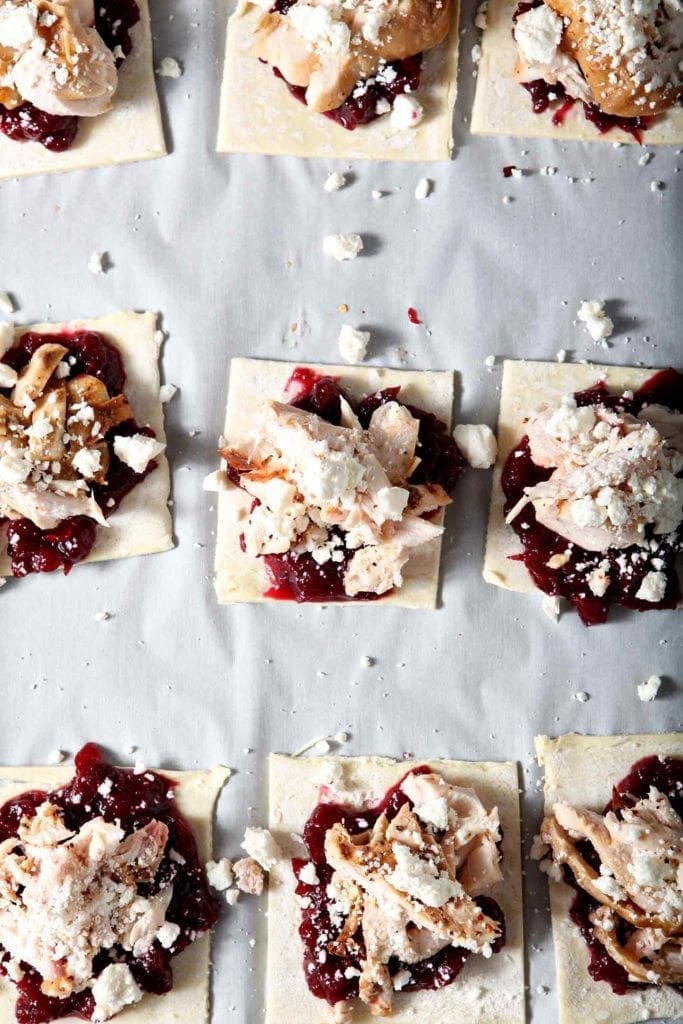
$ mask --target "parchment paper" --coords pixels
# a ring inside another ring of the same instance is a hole
[[[182,79],[159,79],[172,155],[151,163],[0,184],[0,288],[16,296],[24,322],[98,315],[120,308],[160,309],[169,337],[164,349],[164,377],[181,388],[166,412],[178,547],[170,553],[80,568],[69,577],[30,578],[1,590],[0,762],[41,763],[55,746],[71,752],[92,738],[120,760],[131,743],[148,764],[187,769],[221,760],[237,770],[218,805],[218,853],[237,855],[244,824],[265,822],[266,754],[292,751],[313,737],[347,728],[352,736],[343,753],[520,760],[528,842],[537,828],[541,802],[532,761],[534,734],[569,731],[646,731],[681,727],[681,617],[675,613],[617,614],[608,625],[587,630],[571,612],[555,624],[542,615],[539,599],[497,590],[480,579],[491,474],[472,470],[461,483],[447,521],[442,609],[427,613],[388,608],[329,609],[286,605],[218,607],[211,584],[216,498],[201,491],[202,477],[218,465],[214,452],[224,416],[226,364],[230,354],[336,362],[338,330],[344,321],[372,331],[371,360],[397,363],[396,347],[409,350],[408,366],[460,370],[463,386],[455,419],[495,424],[500,370],[485,370],[486,355],[552,359],[560,348],[599,362],[680,363],[681,285],[681,156],[662,148],[645,168],[637,148],[469,137],[466,121],[472,100],[471,27],[463,37],[454,162],[421,167],[355,165],[344,190],[330,196],[321,189],[331,164],[213,153],[227,9],[212,2],[152,3],[156,58],[176,56],[185,70]],[[223,915],[214,949],[214,1024],[250,1024],[261,1019],[265,903],[245,898]],[[530,1004],[534,1023],[555,1024],[554,971],[545,879],[527,864]],[[599,348],[573,320],[581,299],[605,298],[616,326],[612,349]],[[366,250],[355,262],[338,264],[321,254],[325,233],[361,232]],[[653,704],[639,702],[635,686],[655,672],[665,681]],[[113,266],[103,277],[86,269],[93,250],[107,250]],[[434,181],[433,195],[419,202],[412,193],[422,175]],[[501,168],[510,164],[535,170],[529,177],[504,179]],[[416,307],[424,326],[409,324],[407,307]],[[472,26],[473,6],[465,5],[462,25]],[[552,178],[539,175],[541,165],[559,168]],[[108,622],[94,621],[100,609],[113,613]],[[653,179],[667,184],[662,193],[650,192]],[[579,690],[591,694],[587,704],[572,699]]]

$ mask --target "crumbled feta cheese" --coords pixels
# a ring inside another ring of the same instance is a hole
[[[241,847],[247,852],[248,856],[252,858],[266,871],[271,871],[282,859],[283,855],[281,849],[268,829],[254,827],[248,827],[245,831],[244,837]]]
[[[546,176],[554,176],[557,172],[557,167],[547,165],[541,167],[540,170],[541,175]]]
[[[92,479],[101,470],[101,452],[95,448],[80,448],[72,458],[72,466],[80,475],[86,479]]]
[[[514,37],[521,53],[527,62],[547,65],[552,64],[561,41],[564,29],[563,19],[551,8],[542,2],[540,6],[530,9],[517,18],[514,27]]]
[[[410,973],[407,969],[402,969],[395,974],[392,979],[393,987],[395,991],[400,991],[411,981],[412,977]]]
[[[127,964],[119,963],[108,965],[94,981],[91,987],[92,995],[95,1001],[95,1007],[92,1019],[97,1022],[105,1021],[116,1015],[126,1006],[139,1002],[142,998],[143,992],[136,982],[130,969]]]
[[[390,122],[392,127],[398,130],[402,130],[415,127],[422,121],[424,115],[424,111],[421,103],[413,96],[406,94],[399,94],[394,101],[390,117]]]
[[[166,404],[173,399],[178,390],[177,386],[171,383],[166,383],[161,386],[159,392],[159,399],[162,404]]]
[[[323,186],[324,191],[329,193],[337,191],[343,188],[346,182],[346,178],[345,175],[339,172],[332,172],[326,179]]]
[[[223,470],[216,470],[204,477],[203,484],[203,490],[209,492],[217,492],[230,490],[231,484],[226,472]]]
[[[601,874],[600,877],[594,880],[595,887],[611,899],[617,902],[624,899],[626,895],[624,890],[612,875],[608,874]],[[604,869],[601,864],[601,871]]]
[[[642,167],[646,166],[652,159],[654,154],[651,152],[644,152],[638,159],[638,165]]]
[[[359,330],[350,325],[343,325],[340,331],[338,342],[340,354],[345,361],[351,364],[359,363],[366,357],[367,351],[367,347],[371,337],[370,332]]]
[[[585,691],[574,692],[574,698],[577,702],[584,703],[589,701],[590,695]]]
[[[655,700],[659,691],[661,684],[661,678],[653,675],[648,678],[645,682],[637,686],[637,694],[639,699],[643,702],[650,702]]]
[[[496,356],[492,354],[486,357],[484,361],[484,365],[489,372],[492,372],[496,364]]]
[[[355,259],[363,249],[363,240],[359,234],[335,234],[333,235],[325,236],[323,240],[323,249],[324,253],[338,261],[342,261]]]
[[[95,275],[103,275],[107,271],[106,262],[108,254],[106,252],[94,251],[91,255],[88,262],[88,270]]]
[[[156,74],[161,77],[166,77],[174,79],[178,79],[182,74],[182,70],[180,64],[175,58],[170,57],[166,57],[161,60],[160,65],[156,70]]]
[[[13,388],[18,379],[18,373],[11,367],[4,363],[0,363],[0,388]]]
[[[484,424],[460,424],[455,427],[453,434],[455,441],[470,465],[474,468],[487,469],[494,464],[497,456],[497,443],[496,438],[491,428]]]
[[[95,613],[94,617],[95,621],[100,622],[104,622],[110,620],[112,616],[110,612],[105,610],[102,610]]]
[[[371,193],[371,197],[376,200],[381,198],[383,197],[385,193],[380,190],[372,190]]]
[[[240,891],[236,888],[231,888],[226,890],[224,894],[224,898],[226,902],[229,906],[234,906],[238,902]]]
[[[654,193],[661,192],[664,190],[665,186],[664,182],[659,180],[652,180],[650,186],[650,190]]]
[[[142,434],[135,434],[131,436],[117,435],[114,439],[114,453],[123,463],[137,473],[143,473],[150,462],[165,450],[166,445],[152,438]]]
[[[165,921],[163,925],[158,929],[156,936],[157,940],[164,949],[169,949],[173,946],[181,931],[180,926],[173,922]]]
[[[415,813],[420,820],[425,824],[432,825],[439,831],[445,831],[448,826],[448,805],[445,797],[436,797],[414,807]]]
[[[667,582],[667,578],[664,572],[653,571],[646,574],[642,581],[640,586],[635,595],[637,599],[654,603],[660,602],[665,596]]]
[[[415,198],[419,200],[426,199],[430,194],[432,190],[432,182],[427,178],[421,178],[419,181],[415,189]]]
[[[61,763],[64,761],[66,756],[62,750],[56,748],[51,751],[48,755],[47,762],[50,765],[56,765]]]
[[[430,907],[442,907],[451,899],[462,895],[463,889],[459,882],[451,879],[446,871],[441,872],[432,860],[424,859],[404,844],[397,842],[392,842],[392,850],[395,860],[395,867],[387,876],[387,881],[398,890],[406,893]]]
[[[9,454],[5,454],[0,457],[0,483],[15,484],[23,483],[31,474],[33,470],[32,464],[20,456]]]
[[[586,328],[594,341],[598,341],[603,340],[611,336],[613,332],[613,321],[605,314],[604,307],[604,302],[594,300],[582,302],[577,311],[577,316],[580,321],[585,324]]]
[[[402,517],[410,496],[409,491],[404,488],[394,486],[381,488],[377,491],[376,498],[376,502],[378,507],[384,514],[388,520],[400,521]]]
[[[299,880],[305,884],[314,886],[320,884],[320,882],[314,863],[309,861],[299,870]]]
[[[222,892],[232,887],[234,879],[232,862],[226,858],[221,858],[218,862],[211,860],[206,863],[206,874],[209,884],[217,891]]]
[[[556,354],[556,358],[557,362],[562,363],[566,362],[567,355],[567,351],[564,349],[560,349]]]
[[[541,606],[544,613],[547,617],[554,621],[558,620],[560,613],[560,598],[556,596],[547,596],[547,595],[542,598]]]
[[[0,291],[0,313],[8,315],[14,312],[14,303],[9,293]]]

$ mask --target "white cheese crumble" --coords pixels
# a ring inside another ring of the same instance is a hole
[[[590,300],[581,303],[577,311],[577,317],[585,326],[594,341],[601,341],[611,336],[613,332],[613,322],[606,314],[604,310],[604,301]]]
[[[18,379],[18,373],[11,367],[4,363],[0,363],[0,388],[13,388]]]
[[[224,470],[216,470],[204,477],[202,486],[204,491],[217,493],[221,491],[229,490],[231,486],[228,476]]]
[[[178,390],[177,386],[171,383],[167,383],[162,385],[161,386],[159,392],[159,399],[162,404],[166,404],[172,400],[176,394]]]
[[[156,74],[161,77],[166,77],[174,79],[180,78],[182,74],[182,69],[179,63],[175,58],[170,57],[166,57],[161,60],[160,65],[156,70]]]
[[[524,58],[530,63],[535,63],[547,65],[552,64],[563,35],[564,27],[562,18],[543,2],[540,6],[531,9],[519,16],[515,22],[514,31],[515,40]]]
[[[216,891],[223,892],[227,890],[233,886],[234,879],[232,862],[226,858],[221,858],[218,862],[211,860],[206,863],[206,874],[208,882]]]
[[[338,261],[342,261],[355,259],[363,249],[363,240],[359,234],[352,233],[350,234],[335,234],[323,237],[323,252]]]
[[[484,361],[484,365],[489,372],[492,372],[496,364],[496,356],[492,354],[486,357]]]
[[[320,881],[315,866],[312,862],[308,862],[299,870],[299,879],[305,884],[314,886],[320,884]]]
[[[637,694],[640,701],[645,702],[650,702],[655,700],[658,694],[662,682],[660,677],[653,675],[648,678],[645,682],[637,685]]]
[[[61,749],[55,748],[48,754],[47,763],[50,765],[54,765],[61,764],[65,760],[66,756],[64,752]]]
[[[12,347],[14,339],[14,329],[12,324],[6,321],[0,321],[0,359],[6,354],[10,347]]]
[[[454,429],[453,436],[459,448],[471,466],[480,469],[487,469],[494,464],[497,456],[497,443],[496,438],[491,428],[484,424],[459,424]]]
[[[150,462],[165,450],[166,445],[152,438],[142,434],[137,434],[130,436],[117,435],[114,439],[114,451],[119,460],[137,473],[143,473]]]
[[[281,849],[268,829],[255,827],[247,827],[240,847],[266,871],[270,871],[282,860],[283,856]]]
[[[424,200],[431,194],[432,188],[432,183],[430,179],[426,178],[419,179],[419,181],[415,189],[415,198],[419,200]]]
[[[343,325],[340,331],[338,342],[340,354],[345,361],[351,364],[358,363],[365,359],[367,352],[367,348],[371,337],[370,332],[359,330],[350,325]]]
[[[635,595],[637,599],[653,603],[659,602],[664,598],[666,590],[667,578],[665,572],[652,571],[647,573],[643,579],[639,588]]]
[[[585,691],[574,692],[574,698],[577,702],[584,703],[588,702],[591,696]]]
[[[323,186],[324,191],[330,193],[337,191],[343,188],[346,182],[346,176],[340,172],[332,172],[326,179]]]
[[[13,313],[15,309],[14,303],[9,293],[0,290],[0,313],[8,315]]]
[[[424,115],[424,111],[421,103],[413,96],[406,94],[399,94],[394,100],[393,106],[391,111],[390,120],[391,126],[398,130],[403,130],[415,127],[422,121]]]
[[[72,460],[72,466],[80,475],[86,479],[92,479],[101,470],[101,452],[95,448],[90,449],[85,447],[78,450]]]
[[[396,864],[394,869],[387,876],[387,881],[395,888],[419,900],[428,907],[442,907],[451,899],[463,895],[463,889],[460,883],[450,878],[447,872],[441,872],[433,861],[422,858],[402,843],[394,842],[392,848]]]
[[[95,1008],[92,1019],[97,1022],[105,1021],[115,1016],[126,1006],[139,1002],[142,998],[143,992],[136,982],[127,964],[111,964],[105,968],[95,980],[91,989],[95,1004]]]
[[[432,825],[439,831],[445,831],[448,827],[449,820],[447,800],[443,797],[436,797],[415,806],[415,813],[420,820],[425,824]]]
[[[88,270],[95,275],[104,275],[107,269],[106,262],[108,254],[103,251],[94,251],[91,255],[88,262]]]

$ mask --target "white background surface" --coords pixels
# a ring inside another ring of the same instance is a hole
[[[55,746],[73,752],[89,738],[100,742],[117,760],[134,743],[147,764],[184,769],[221,760],[237,770],[219,805],[217,851],[235,856],[245,823],[266,820],[266,755],[291,751],[313,737],[347,727],[353,736],[343,753],[519,760],[527,788],[523,803],[529,839],[538,824],[539,803],[531,760],[536,732],[675,730],[681,719],[680,619],[675,613],[615,614],[608,625],[586,630],[572,612],[555,625],[542,615],[539,600],[485,586],[480,576],[491,474],[473,471],[459,484],[444,555],[443,607],[435,614],[376,608],[217,607],[211,586],[214,516],[200,481],[216,464],[214,448],[223,421],[227,362],[233,354],[335,361],[337,333],[343,320],[373,330],[372,360],[394,362],[397,344],[410,350],[409,366],[460,370],[463,394],[457,419],[495,423],[500,370],[485,371],[486,355],[552,359],[561,347],[595,361],[679,363],[682,292],[680,286],[681,156],[663,149],[642,169],[639,148],[471,138],[465,124],[472,96],[470,49],[477,36],[469,27],[464,39],[454,162],[424,168],[357,164],[344,191],[328,196],[321,187],[331,165],[283,159],[218,157],[213,153],[226,11],[152,3],[157,59],[174,55],[186,70],[181,80],[159,79],[172,154],[161,162],[0,184],[0,288],[16,296],[19,320],[65,319],[123,308],[160,309],[168,336],[163,363],[166,378],[182,388],[166,411],[178,547],[169,554],[75,569],[71,577],[32,577],[3,588],[1,763],[42,763]],[[265,947],[258,925],[266,905],[247,899],[226,912],[216,935],[213,1021],[253,1022],[260,1018]],[[554,974],[544,885],[531,865],[527,919],[532,1020],[542,1024],[556,1021]],[[582,298],[605,298],[618,328],[607,353],[571,322]],[[363,233],[366,252],[353,263],[337,264],[322,257],[322,236],[334,231]],[[666,680],[654,704],[640,703],[635,686],[654,672]],[[113,266],[103,278],[86,269],[92,250],[108,250]],[[418,203],[412,192],[423,173],[436,183],[431,198]],[[522,180],[504,180],[501,167],[511,162],[534,171]],[[405,311],[416,306],[426,326],[410,326]],[[554,178],[538,175],[543,164],[559,168]],[[114,613],[106,624],[93,619],[102,608]],[[654,178],[667,184],[660,195],[649,191]],[[390,193],[377,202],[369,194],[376,187]],[[474,11],[466,5],[462,23],[470,27]],[[572,699],[582,689],[591,695],[587,704]],[[342,301],[351,307],[345,318],[335,311]]]

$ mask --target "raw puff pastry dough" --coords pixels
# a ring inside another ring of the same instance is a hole
[[[207,932],[173,960],[174,985],[172,991],[162,996],[146,995],[139,1004],[125,1008],[115,1019],[125,1024],[181,1024],[209,1022],[210,936]],[[178,784],[175,791],[177,806],[191,827],[197,842],[200,858],[204,862],[211,858],[213,809],[222,788],[231,772],[221,765],[204,771],[161,771]],[[0,767],[0,804],[27,789],[53,789],[67,782],[74,775],[72,766],[53,767]],[[0,1024],[16,1024],[14,1011],[16,987],[4,977],[0,977]],[[66,1017],[62,1021],[76,1021],[75,1017]]]
[[[503,369],[498,430],[498,457],[494,471],[483,575],[487,582],[507,589],[546,596],[535,586],[523,562],[511,561],[509,556],[521,552],[522,546],[511,526],[505,525],[503,508],[505,499],[500,484],[502,469],[509,454],[525,434],[525,421],[531,413],[541,405],[558,403],[566,395],[587,388],[603,379],[610,388],[618,390],[637,389],[656,371],[651,369],[585,364],[564,364],[505,360]]]
[[[264,10],[248,0],[238,0],[237,9],[228,22],[225,65],[221,95],[217,152],[240,152],[334,159],[360,159],[406,161],[448,160],[452,153],[452,121],[457,89],[459,0],[453,0],[451,29],[446,41],[426,54],[420,86],[416,95],[425,108],[424,120],[416,127],[399,130],[391,127],[388,114],[351,132],[322,115],[313,113],[291,95],[285,83],[274,75],[273,69],[250,54],[252,28]]]
[[[154,75],[151,30],[148,0],[137,0],[140,10],[140,21],[130,30],[134,49],[120,68],[118,86],[110,112],[93,118],[81,118],[76,139],[69,149],[61,153],[50,152],[38,143],[13,141],[0,133],[0,180],[32,175],[91,168],[157,158],[167,154]]]
[[[231,360],[224,434],[228,443],[234,443],[242,434],[257,404],[266,399],[281,400],[286,383],[296,366],[306,366],[316,371],[338,377],[351,396],[359,397],[383,388],[400,385],[402,398],[433,413],[450,428],[454,390],[452,372],[392,370],[387,368],[328,365],[235,358]],[[263,563],[242,551],[240,545],[241,522],[247,514],[252,500],[244,491],[232,486],[219,494],[215,575],[215,584],[219,603],[259,602],[271,600],[263,595],[270,583]],[[441,544],[438,538],[427,555],[420,557],[419,575],[410,576],[410,562],[404,569],[403,587],[376,601],[366,602],[358,601],[340,602],[340,606],[351,606],[364,603],[419,608],[437,607]],[[442,516],[432,521],[441,523]]]
[[[487,960],[472,954],[454,984],[437,990],[397,994],[392,1024],[519,1024],[525,1021],[523,935],[518,776],[516,763],[437,761],[401,762],[376,757],[354,758],[295,758],[273,754],[270,760],[269,826],[286,857],[269,875],[268,956],[266,995],[266,1024],[280,1024],[292,1018],[292,1008],[296,1007],[296,1024],[322,1024],[324,1003],[309,993],[302,966],[302,950],[298,932],[300,915],[290,857],[303,855],[301,846],[295,840],[318,801],[319,786],[328,765],[340,766],[344,789],[362,792],[370,800],[378,800],[413,767],[425,763],[442,773],[448,781],[475,788],[486,806],[498,805],[504,838],[503,872],[506,880],[494,894],[506,916],[507,943],[500,953]],[[377,1019],[360,1011],[360,1003],[353,1024],[369,1024]]]
[[[517,48],[512,35],[512,18],[518,0],[490,0],[487,12],[487,27],[481,36],[482,55],[479,63],[471,126],[472,132],[478,134],[549,138],[553,139],[635,143],[633,137],[620,129],[613,129],[603,135],[585,118],[581,103],[577,102],[559,127],[552,126],[550,110],[540,115],[533,112],[529,93],[513,78]],[[683,109],[676,107],[660,118],[642,135],[646,145],[683,143]]]
[[[629,1024],[654,1017],[668,1017],[679,1020],[683,1017],[683,996],[669,987],[658,989],[650,987],[621,996],[614,994],[607,983],[593,981],[587,970],[589,960],[586,945],[578,929],[569,919],[568,912],[575,893],[567,884],[549,881],[558,988],[559,1024]],[[556,801],[564,800],[578,806],[601,811],[610,799],[612,785],[625,776],[633,763],[645,756],[656,754],[683,757],[683,734],[592,736],[569,734],[553,739],[543,736],[535,738],[538,762],[545,770],[545,809],[548,813]]]
[[[138,423],[152,426],[159,441],[165,442],[163,414],[159,396],[159,364],[160,342],[156,337],[157,314],[151,312],[137,313],[128,311],[110,314],[101,318],[63,323],[47,323],[15,327],[15,341],[30,330],[47,334],[78,330],[91,330],[100,332],[115,344],[122,356],[127,379],[125,389]],[[95,545],[83,563],[109,560],[164,551],[173,547],[172,526],[167,503],[170,485],[169,467],[164,453],[157,457],[158,467],[125,498],[119,508],[109,519],[110,527],[98,527]],[[10,560],[6,553],[6,531],[0,528],[0,576],[11,576]]]

